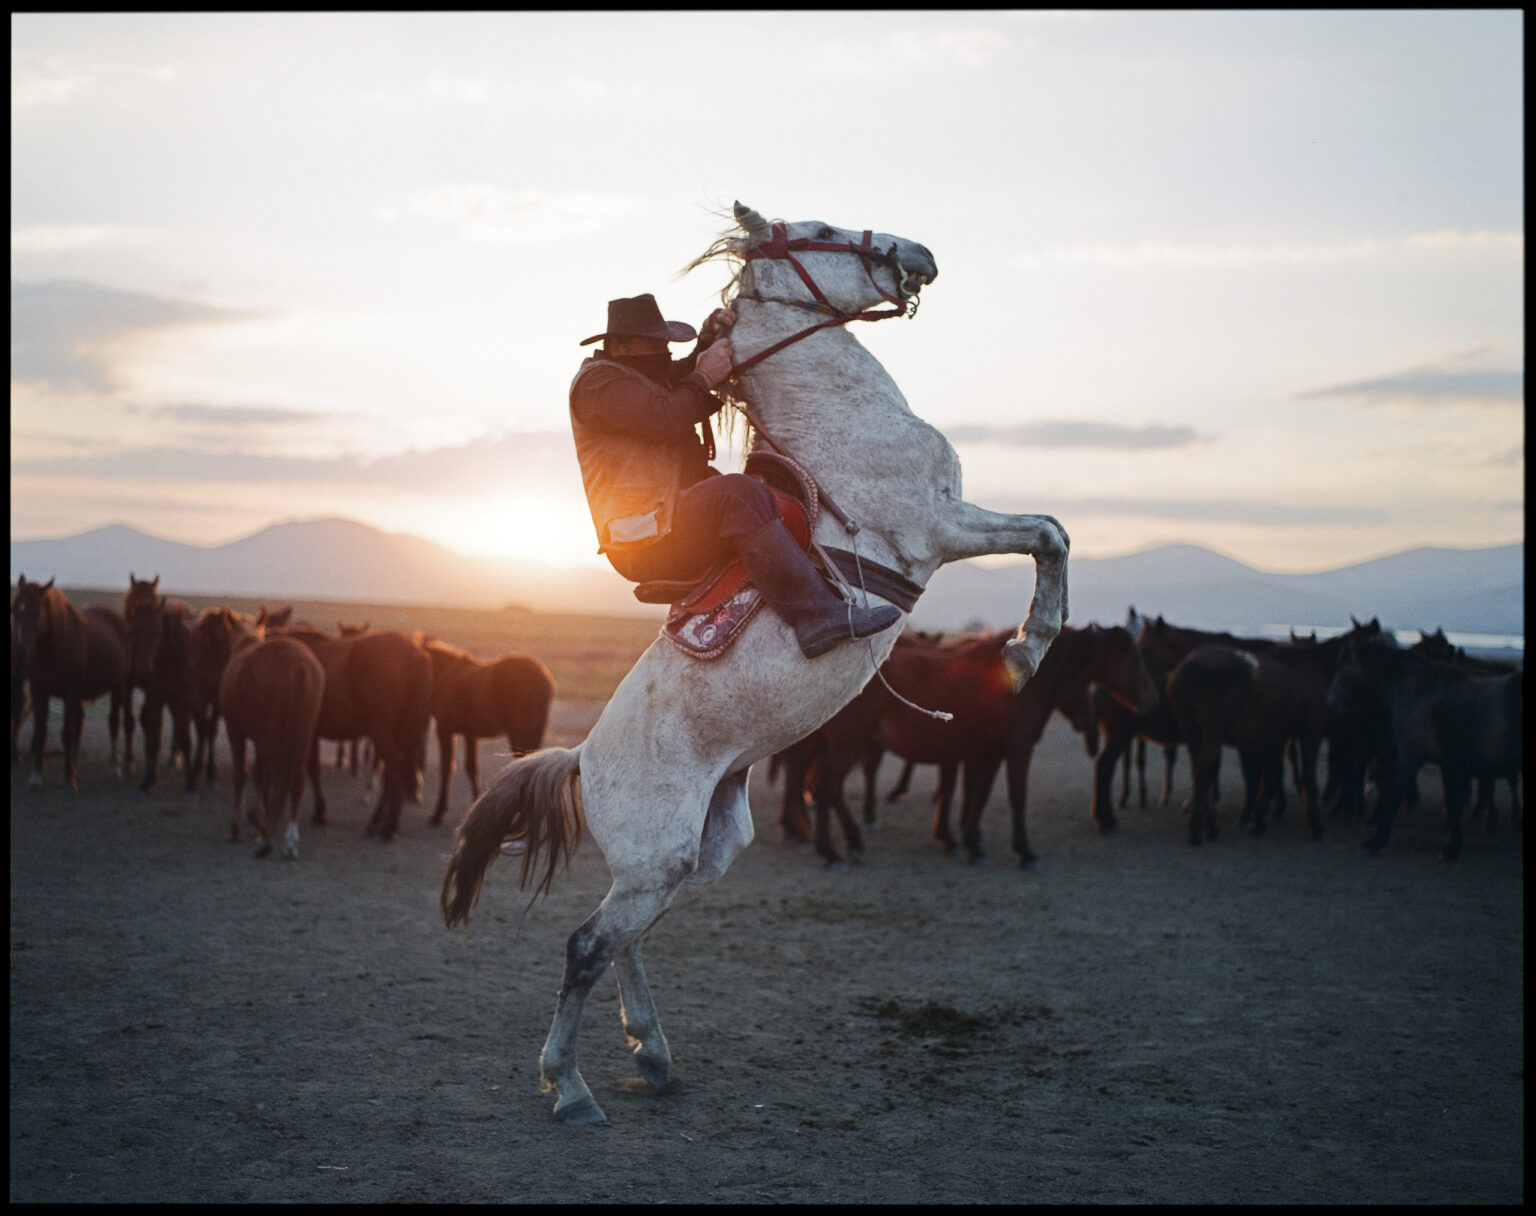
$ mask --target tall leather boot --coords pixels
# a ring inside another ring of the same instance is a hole
[[[844,641],[869,637],[900,622],[900,610],[886,604],[867,608],[848,605],[831,591],[811,562],[780,520],[775,519],[752,533],[735,538],[735,545],[751,578],[770,607],[791,626],[806,658],[815,658]]]

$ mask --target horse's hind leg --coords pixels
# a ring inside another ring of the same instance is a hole
[[[587,995],[611,962],[618,969],[627,1032],[637,1044],[637,1060],[643,1058],[642,1073],[650,1083],[664,1085],[670,1058],[637,956],[638,941],[668,907],[682,880],[682,871],[665,876],[658,886],[654,878],[640,886],[617,879],[598,909],[568,938],[564,974],[554,1018],[540,1057],[541,1088],[559,1093],[554,1112],[562,1122],[581,1125],[605,1121],[606,1117],[577,1069],[576,1040]]]
[[[64,703],[63,738],[65,777],[65,782],[69,789],[78,791],[78,758],[83,731],[84,711],[83,701],[76,699],[66,699]]]
[[[239,841],[241,832],[241,808],[246,778],[245,739],[229,728],[226,722],[230,749],[233,793],[229,837],[231,841]]]
[[[626,1035],[634,1050],[636,1068],[643,1079],[657,1089],[665,1088],[669,1078],[671,1057],[645,977],[639,954],[648,927],[636,937],[615,947],[614,964],[621,995],[621,1014]],[[715,789],[704,825],[696,867],[683,879],[675,894],[688,900],[717,880],[752,839],[754,830],[746,793],[746,772],[724,779]]]

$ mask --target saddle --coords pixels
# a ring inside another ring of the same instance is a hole
[[[742,560],[734,557],[681,580],[654,580],[638,583],[633,592],[640,602],[672,605],[663,632],[682,651],[694,658],[713,659],[726,651],[763,605],[761,593],[751,582]],[[758,451],[748,454],[743,471],[766,485],[773,493],[778,506],[778,515],[801,548],[808,550],[819,512],[818,492],[813,478],[793,460],[774,452]]]

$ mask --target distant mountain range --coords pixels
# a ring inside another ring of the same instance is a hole
[[[59,539],[11,541],[11,582],[20,574],[73,587],[126,588],[130,571],[143,579],[158,574],[165,590],[189,594],[486,608],[516,604],[539,611],[658,616],[662,610],[635,602],[625,581],[605,569],[571,571],[527,562],[465,557],[417,536],[386,533],[354,521],[332,518],[277,524],[224,546],[200,547],[163,540],[117,524]],[[1168,545],[1114,558],[1073,557],[1068,571],[1071,622],[1119,623],[1130,606],[1179,624],[1251,634],[1272,625],[1348,626],[1350,618],[1378,616],[1387,628],[1421,630],[1524,636],[1524,545],[1480,549],[1419,548],[1345,568],[1309,574],[1269,574],[1197,546]],[[1024,617],[1033,588],[1033,563],[986,567],[964,561],[937,572],[911,618],[917,627],[947,630],[1015,625]]]

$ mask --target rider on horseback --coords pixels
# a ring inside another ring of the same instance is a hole
[[[667,344],[695,338],[693,326],[664,320],[652,294],[609,301],[607,330],[582,341],[583,346],[603,339],[603,348],[582,364],[570,387],[570,412],[576,448],[600,549],[620,575],[632,581],[691,578],[734,555],[739,556],[764,599],[793,629],[803,654],[812,659],[843,641],[873,636],[900,621],[895,607],[852,607],[834,595],[781,520],[774,495],[763,483],[744,474],[721,474],[708,463],[715,453],[710,418],[725,404],[710,391],[731,374],[734,355],[727,332],[736,320],[730,309],[717,309],[706,319],[694,350],[682,360],[671,360]]]

